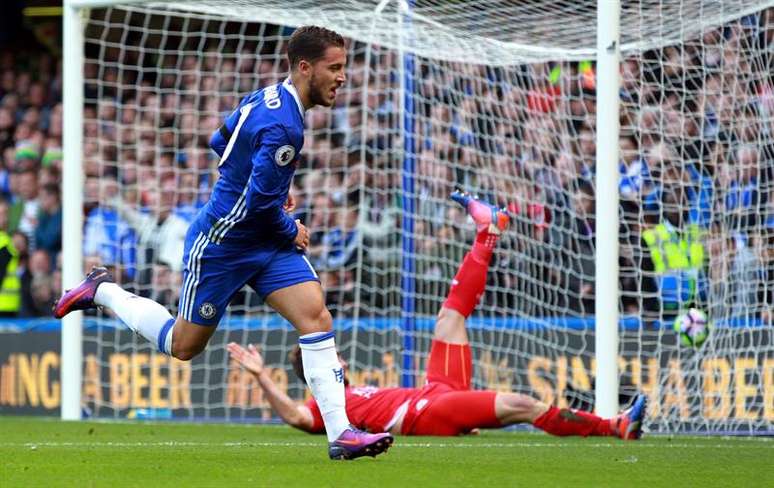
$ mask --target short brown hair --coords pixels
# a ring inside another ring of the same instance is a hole
[[[342,36],[334,31],[318,26],[303,26],[295,30],[289,41],[287,52],[289,63],[291,69],[295,68],[302,59],[306,60],[311,63],[323,57],[326,49],[332,46],[345,48],[345,42]]]

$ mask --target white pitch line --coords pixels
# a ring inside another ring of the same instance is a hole
[[[574,447],[610,449],[615,449],[625,446],[635,448],[655,448],[660,449],[669,448],[692,449],[737,449],[744,446],[737,444],[700,444],[680,443],[654,444],[642,442],[638,443],[534,443],[528,442],[498,443],[403,443],[399,442],[392,448],[420,448],[424,449],[433,448],[459,448],[470,449],[481,448],[494,449],[517,448],[563,448]],[[37,448],[41,447],[64,448],[80,448],[115,447],[119,448],[132,447],[321,447],[324,443],[310,442],[223,442],[219,443],[201,442],[161,441],[157,442],[44,442],[36,443],[32,442],[18,443],[8,442],[0,443],[0,448],[9,447]],[[774,445],[756,445],[748,447],[756,449],[766,448],[774,449]]]

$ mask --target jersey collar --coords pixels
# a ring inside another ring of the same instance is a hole
[[[293,85],[289,77],[284,80],[283,85],[288,92],[292,95],[295,100],[301,116],[303,120],[305,114],[305,110],[301,102],[297,91]]]

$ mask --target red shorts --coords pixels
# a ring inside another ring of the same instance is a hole
[[[463,434],[477,428],[493,428],[502,426],[495,415],[495,403],[496,391],[470,391],[472,372],[472,359],[470,346],[451,344],[433,340],[427,368],[427,383],[410,403],[402,424],[402,435],[424,435],[447,436]]]

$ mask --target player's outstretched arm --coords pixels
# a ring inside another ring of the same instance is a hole
[[[313,428],[313,416],[308,407],[298,404],[284,393],[272,380],[269,374],[264,368],[263,358],[254,345],[250,344],[247,349],[231,341],[227,347],[231,357],[254,376],[273,409],[277,412],[284,422],[296,428],[308,431]]]

